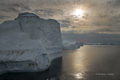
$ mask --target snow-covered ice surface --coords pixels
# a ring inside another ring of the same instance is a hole
[[[0,73],[2,73],[8,71],[18,71],[22,72],[31,71],[43,71],[49,68],[51,60],[52,60],[58,57],[62,56],[62,49],[63,49],[61,36],[60,27],[59,23],[55,20],[51,19],[46,20],[38,17],[38,16],[32,13],[21,13],[15,20],[11,21],[6,21],[1,24],[0,25]]]

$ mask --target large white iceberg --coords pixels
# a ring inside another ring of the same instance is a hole
[[[0,73],[9,71],[13,72],[14,71],[26,71],[43,71],[47,69],[50,65],[51,60],[52,60],[58,57],[62,56],[62,48],[63,50],[61,35],[60,29],[60,25],[56,20],[50,19],[47,20],[40,18],[36,15],[32,13],[28,13],[28,12],[26,13],[21,13],[15,20],[11,21],[6,21],[1,24],[0,25]]]

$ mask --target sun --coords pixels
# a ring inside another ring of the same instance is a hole
[[[73,14],[77,17],[83,17],[84,15],[84,10],[80,9],[76,9]]]

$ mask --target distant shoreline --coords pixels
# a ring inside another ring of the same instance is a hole
[[[83,45],[120,45],[120,43],[83,43]]]

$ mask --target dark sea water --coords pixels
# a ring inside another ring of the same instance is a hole
[[[111,45],[113,46],[107,45],[85,45],[79,49],[75,50],[64,51],[63,53],[63,57],[61,58],[59,58],[53,61],[51,67],[47,71],[40,73],[10,73],[4,74],[0,76],[0,80],[120,80],[120,46]]]

